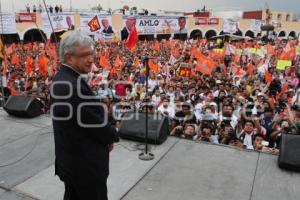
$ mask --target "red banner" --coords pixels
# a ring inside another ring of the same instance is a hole
[[[16,23],[30,22],[35,23],[36,21],[36,14],[34,13],[16,13]]]
[[[209,20],[208,24],[213,25],[218,25],[219,23],[219,18],[209,18]]]
[[[196,18],[195,26],[196,25],[218,25],[219,23],[219,18],[212,18],[198,17],[200,18]]]
[[[208,18],[204,18],[200,17],[201,18],[197,18],[195,24],[196,25],[207,25],[208,23]]]
[[[88,26],[90,27],[91,32],[94,32],[100,29],[101,28],[97,15],[95,17],[88,22]]]

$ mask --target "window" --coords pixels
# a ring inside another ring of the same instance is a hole
[[[290,21],[290,14],[287,14],[286,17],[286,21]]]

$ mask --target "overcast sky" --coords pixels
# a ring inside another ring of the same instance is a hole
[[[47,4],[55,5],[60,4],[65,8],[70,8],[71,1],[73,9],[89,8],[98,5],[99,3],[106,9],[110,7],[113,9],[119,8],[123,5],[136,6],[139,8],[146,8],[153,11],[158,10],[190,11],[196,10],[197,8],[201,8],[205,5],[207,8],[212,9],[216,11],[227,10],[247,10],[260,9],[265,8],[267,3],[271,9],[275,10],[286,11],[291,11],[296,14],[300,13],[300,0],[46,0]],[[44,2],[41,0],[1,0],[2,6],[2,11],[17,11],[25,8],[26,3],[32,6],[34,4],[38,5],[38,4]]]

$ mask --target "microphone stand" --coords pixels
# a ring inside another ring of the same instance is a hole
[[[150,153],[148,149],[148,103],[150,102],[146,102],[145,125],[145,152],[140,153],[139,155],[139,159],[142,160],[146,161],[155,159],[154,158],[154,154]],[[144,62],[145,60],[146,72],[146,100],[148,96],[148,86],[149,68],[149,62],[148,64],[149,58],[147,57],[146,56]]]

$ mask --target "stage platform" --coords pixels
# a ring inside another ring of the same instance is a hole
[[[277,167],[277,156],[250,151],[238,150],[233,148],[169,137],[166,142],[158,146],[151,146],[151,150],[155,155],[155,159],[151,161],[142,161],[137,158],[142,146],[135,142],[123,140],[115,146],[110,159],[110,175],[108,181],[108,191],[110,200],[122,199],[127,200],[214,200],[298,200],[300,196],[300,174],[283,171]],[[54,174],[54,146],[52,126],[50,117],[45,115],[32,119],[20,119],[9,116],[0,107],[0,200],[62,200],[64,188],[62,183]]]

